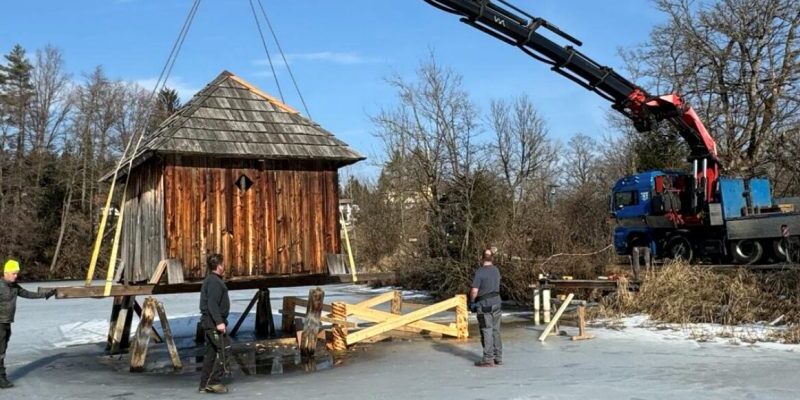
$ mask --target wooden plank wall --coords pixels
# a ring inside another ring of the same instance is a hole
[[[165,160],[164,177],[165,215],[167,256],[182,260],[186,279],[201,279],[205,274],[205,260],[207,253],[218,252],[222,254],[230,276],[260,276],[265,275],[323,273],[327,272],[325,254],[340,252],[338,216],[338,175],[334,165],[318,162],[303,162],[240,160],[227,160],[182,156],[168,156]],[[247,191],[240,190],[235,184],[243,174],[253,182]]]
[[[166,246],[163,219],[163,192],[162,165],[156,158],[135,169],[128,186],[125,195],[125,212],[121,242],[121,258],[124,271],[123,277],[126,281],[133,282],[147,280],[161,259],[165,258],[166,252]]]

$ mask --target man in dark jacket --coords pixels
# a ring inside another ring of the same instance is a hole
[[[14,322],[16,307],[17,296],[32,299],[44,298],[48,299],[55,293],[55,289],[43,293],[27,291],[16,282],[18,274],[20,269],[18,261],[11,259],[5,262],[3,269],[3,278],[0,282],[0,389],[6,389],[14,386],[7,378],[5,366],[5,356],[11,334],[11,324]]]
[[[493,251],[487,248],[482,255],[482,264],[476,271],[470,290],[470,310],[477,313],[483,349],[483,356],[481,360],[474,364],[480,367],[489,367],[502,364],[502,344],[500,336],[501,304],[501,299],[499,294],[501,277],[498,268],[493,265]]]
[[[219,254],[212,254],[207,257],[207,274],[201,288],[200,304],[201,318],[201,325],[205,333],[205,352],[200,387],[200,392],[219,393],[227,393],[227,389],[220,381],[225,367],[224,351],[228,341],[226,337],[230,304],[227,288],[223,280],[224,274],[223,257]]]

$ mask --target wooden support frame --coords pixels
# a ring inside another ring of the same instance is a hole
[[[419,321],[427,317],[455,308],[457,313],[466,313],[466,295],[457,295],[455,297],[423,308],[404,315],[396,315],[389,313],[391,317],[384,321],[377,324],[350,334],[346,338],[347,345],[352,345],[361,341]],[[456,327],[456,333],[458,338],[467,338],[459,335],[468,335],[467,330],[462,327]],[[466,318],[457,318],[457,325],[459,320],[466,321]]]
[[[290,296],[284,297],[282,311],[284,332],[291,334],[294,326],[293,320],[297,317],[302,317],[312,321],[319,314],[319,322],[327,322],[333,324],[328,346],[333,351],[344,351],[348,346],[359,342],[388,337],[392,331],[405,333],[441,335],[464,339],[468,338],[468,316],[466,296],[460,295],[436,304],[425,306],[407,314],[402,314],[403,297],[401,291],[390,291],[355,304],[336,302],[328,305],[304,299]],[[456,316],[454,323],[444,324],[423,320],[431,316],[454,308]],[[350,329],[357,329],[358,325],[348,320],[348,316],[375,323],[375,325],[351,333]],[[387,302],[391,302],[391,313],[372,308]],[[294,308],[298,306],[307,308],[306,314],[298,313]],[[320,315],[322,311],[330,313],[326,316]],[[305,328],[315,324],[306,322]]]
[[[591,339],[594,337],[592,335],[588,335],[586,331],[586,327],[585,312],[586,307],[584,303],[578,306],[577,315],[578,313],[578,322],[579,334],[576,336],[572,336],[570,339],[574,341]]]
[[[255,304],[259,297],[259,292],[257,291],[246,307],[244,311],[240,317],[235,324],[232,330],[230,331],[229,336],[236,337],[241,326],[241,325],[249,314],[252,308]]]
[[[560,306],[552,320],[550,320],[548,324],[542,333],[539,337],[539,341],[544,342],[547,337],[558,322],[560,318],[574,297],[574,293],[569,293],[567,297],[564,302]]]
[[[135,311],[135,297],[131,296],[119,296],[114,299],[112,307],[112,314],[110,323],[107,347],[108,354],[119,354],[125,351],[129,348],[131,327],[133,314]]]
[[[172,334],[168,319],[162,303],[158,302],[154,297],[147,297],[142,308],[142,314],[141,318],[131,352],[130,367],[130,372],[143,372],[145,360],[148,349],[151,336],[150,332],[153,328],[154,315],[158,314],[161,325],[164,332],[164,338],[167,344],[169,353],[175,369],[181,369],[182,366]]]

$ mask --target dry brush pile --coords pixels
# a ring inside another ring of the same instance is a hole
[[[647,314],[657,322],[682,324],[697,323],[714,323],[726,325],[753,323],[766,323],[777,320],[796,326],[800,321],[800,271],[790,270],[775,272],[755,272],[743,269],[721,272],[680,262],[673,262],[656,271],[647,272],[638,293],[633,294],[627,291],[620,291],[604,299],[601,303],[600,315],[618,315],[636,313]],[[800,330],[793,328],[780,333],[779,339],[789,342],[797,342],[800,338]]]

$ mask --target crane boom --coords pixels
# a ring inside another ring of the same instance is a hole
[[[641,132],[653,130],[660,121],[668,121],[686,142],[690,150],[689,161],[701,162],[708,166],[701,171],[696,168],[697,182],[704,182],[703,189],[707,201],[711,201],[714,183],[719,175],[720,164],[714,139],[708,132],[696,112],[677,94],[653,96],[609,67],[600,64],[579,51],[573,46],[582,46],[581,42],[542,18],[532,16],[504,0],[424,0],[428,3],[444,11],[461,16],[461,21],[519,49],[535,59],[551,66],[551,69],[587,89],[596,93],[611,102],[613,108],[631,119],[636,129]],[[567,45],[558,44],[539,33],[543,28],[572,43]]]

